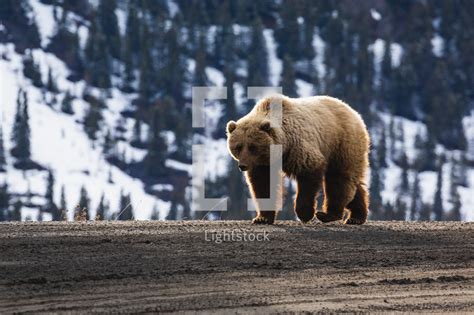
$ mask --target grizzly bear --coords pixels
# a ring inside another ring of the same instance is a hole
[[[281,95],[275,95],[260,100],[248,114],[237,121],[229,121],[227,125],[227,146],[232,157],[236,160],[241,171],[245,172],[246,179],[258,213],[252,222],[256,224],[273,224],[278,211],[260,211],[257,198],[270,198],[270,144],[282,145],[282,162],[283,174],[297,181],[297,195],[294,204],[294,211],[303,224],[313,219],[314,215],[322,222],[328,222],[340,220],[347,217],[345,224],[362,224],[366,222],[368,214],[368,193],[366,187],[366,174],[368,169],[369,137],[366,126],[358,113],[341,100],[327,96],[319,96],[300,98],[291,98]],[[322,185],[324,196],[323,210],[316,213],[316,199]],[[274,115],[270,115],[275,103],[281,107],[280,123],[275,121]],[[280,181],[278,191],[279,195],[283,186]],[[349,210],[347,216],[344,215],[344,209]],[[280,209],[279,205],[275,205],[275,210]]]

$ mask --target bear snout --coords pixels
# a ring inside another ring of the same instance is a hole
[[[241,172],[247,171],[248,168],[247,165],[243,164],[240,164],[240,162],[238,166]]]

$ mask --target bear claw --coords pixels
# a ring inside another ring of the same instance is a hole
[[[253,225],[254,224],[263,224],[261,225],[265,224],[269,225],[273,224],[273,221],[271,221],[268,219],[262,216],[258,216],[256,217],[252,220]]]
[[[345,224],[354,225],[360,225],[365,223],[367,221],[363,219],[352,218],[350,218],[346,220]]]
[[[317,213],[316,211],[316,216],[321,222],[326,223],[341,220],[342,218],[334,216],[325,212],[319,211]]]

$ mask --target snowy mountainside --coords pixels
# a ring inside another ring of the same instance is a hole
[[[133,136],[134,121],[122,114],[131,109],[136,95],[119,90],[121,77],[112,76],[113,87],[106,92],[88,85],[84,80],[70,81],[70,70],[65,63],[46,49],[56,29],[53,7],[38,0],[30,0],[32,14],[38,25],[41,39],[41,48],[32,49],[31,53],[39,66],[43,82],[47,81],[49,71],[54,76],[59,92],[55,95],[35,86],[23,74],[23,55],[17,52],[13,44],[0,44],[0,119],[3,130],[7,160],[6,173],[0,173],[0,184],[8,183],[10,193],[23,202],[22,219],[37,220],[39,208],[44,205],[48,174],[47,170],[51,170],[55,177],[54,195],[57,205],[64,186],[69,220],[73,219],[75,207],[79,200],[81,187],[86,187],[90,200],[90,214],[93,219],[102,194],[110,204],[110,213],[121,212],[119,200],[122,193],[130,194],[135,219],[145,220],[150,218],[154,209],[159,209],[159,219],[165,219],[171,207],[171,202],[162,199],[153,193],[159,191],[173,191],[173,186],[168,183],[156,183],[149,187],[140,179],[132,176],[109,161],[102,147],[108,132],[119,126],[123,129],[123,139],[117,140],[116,153],[129,163],[142,161],[147,151],[129,144]],[[10,154],[12,146],[12,131],[16,109],[17,94],[20,88],[27,92],[29,103],[32,159],[45,169],[21,171],[14,167],[14,161]],[[230,159],[227,152],[225,139],[213,139],[212,134],[216,130],[224,107],[218,102],[208,102],[206,106],[207,129],[197,139],[209,147],[206,173],[211,181],[227,173]],[[384,111],[377,111],[380,121],[370,130],[374,143],[378,144],[382,128],[387,130],[392,121],[403,130],[403,140],[387,144],[405,152],[409,163],[414,163],[418,154],[415,141],[416,135],[426,133],[426,124],[399,116],[391,116]],[[402,168],[389,157],[383,171],[381,196],[384,203],[389,202],[393,205],[399,198],[410,204],[409,196],[401,196],[399,188]],[[103,98],[106,105],[102,113],[104,117],[95,141],[89,138],[82,123],[90,105],[83,99],[86,94]],[[267,27],[262,31],[268,54],[269,82],[275,86],[280,84],[283,70],[283,61],[278,56],[275,30]],[[471,164],[464,175],[467,185],[458,188],[462,204],[461,212],[463,220],[474,221],[474,169]],[[459,151],[449,150],[438,144],[435,149],[438,154],[442,153],[448,158],[442,169],[443,176],[442,193],[443,207],[447,213],[453,206],[450,199],[451,157],[460,155]],[[433,204],[438,173],[432,171],[421,171],[419,175],[421,198],[424,204]],[[319,33],[315,32],[312,43],[316,53],[312,61],[321,82],[326,72],[325,55],[326,44]],[[373,58],[375,72],[374,81],[377,86],[386,42],[380,38],[369,45]],[[89,32],[90,22],[71,12],[68,19],[74,22],[67,27],[77,29],[81,47],[85,46]],[[468,148],[467,155],[474,161],[474,111],[463,119]],[[209,65],[204,69],[211,86],[225,86],[225,77],[223,71]],[[295,81],[298,96],[310,96],[320,89],[299,76]],[[242,82],[234,82],[236,105],[241,111],[246,101],[246,88]],[[404,51],[400,44],[392,42],[390,47],[392,66],[398,67]],[[60,111],[59,104],[68,92],[74,99],[72,103],[74,114],[69,116]],[[191,173],[191,165],[186,163],[168,158],[165,164],[170,169]],[[173,131],[163,131],[163,135],[168,145],[168,152],[176,150],[176,136]],[[126,27],[126,13],[123,7],[116,10],[120,32],[124,34]],[[432,41],[433,53],[438,55],[444,45],[442,38],[435,34]],[[186,66],[189,73],[195,72],[196,61],[189,57]],[[176,14],[180,7],[171,0],[166,3]],[[213,41],[215,29],[212,25],[207,35],[209,42]],[[372,19],[377,20],[384,19],[377,11],[371,10]],[[231,25],[235,33],[245,30],[247,26]],[[415,174],[413,170],[408,170],[409,184],[413,184]],[[240,67],[235,72],[241,76],[246,76],[247,69]],[[149,126],[144,123],[142,133],[144,142]],[[43,220],[51,220],[49,214],[44,214]]]

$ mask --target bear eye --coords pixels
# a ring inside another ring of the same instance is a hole
[[[240,152],[242,148],[242,146],[240,143],[238,146],[237,144],[234,148],[234,149],[236,152]]]
[[[249,144],[248,150],[249,148],[249,152],[254,153],[257,151],[257,146],[256,146],[252,144],[250,146]]]

